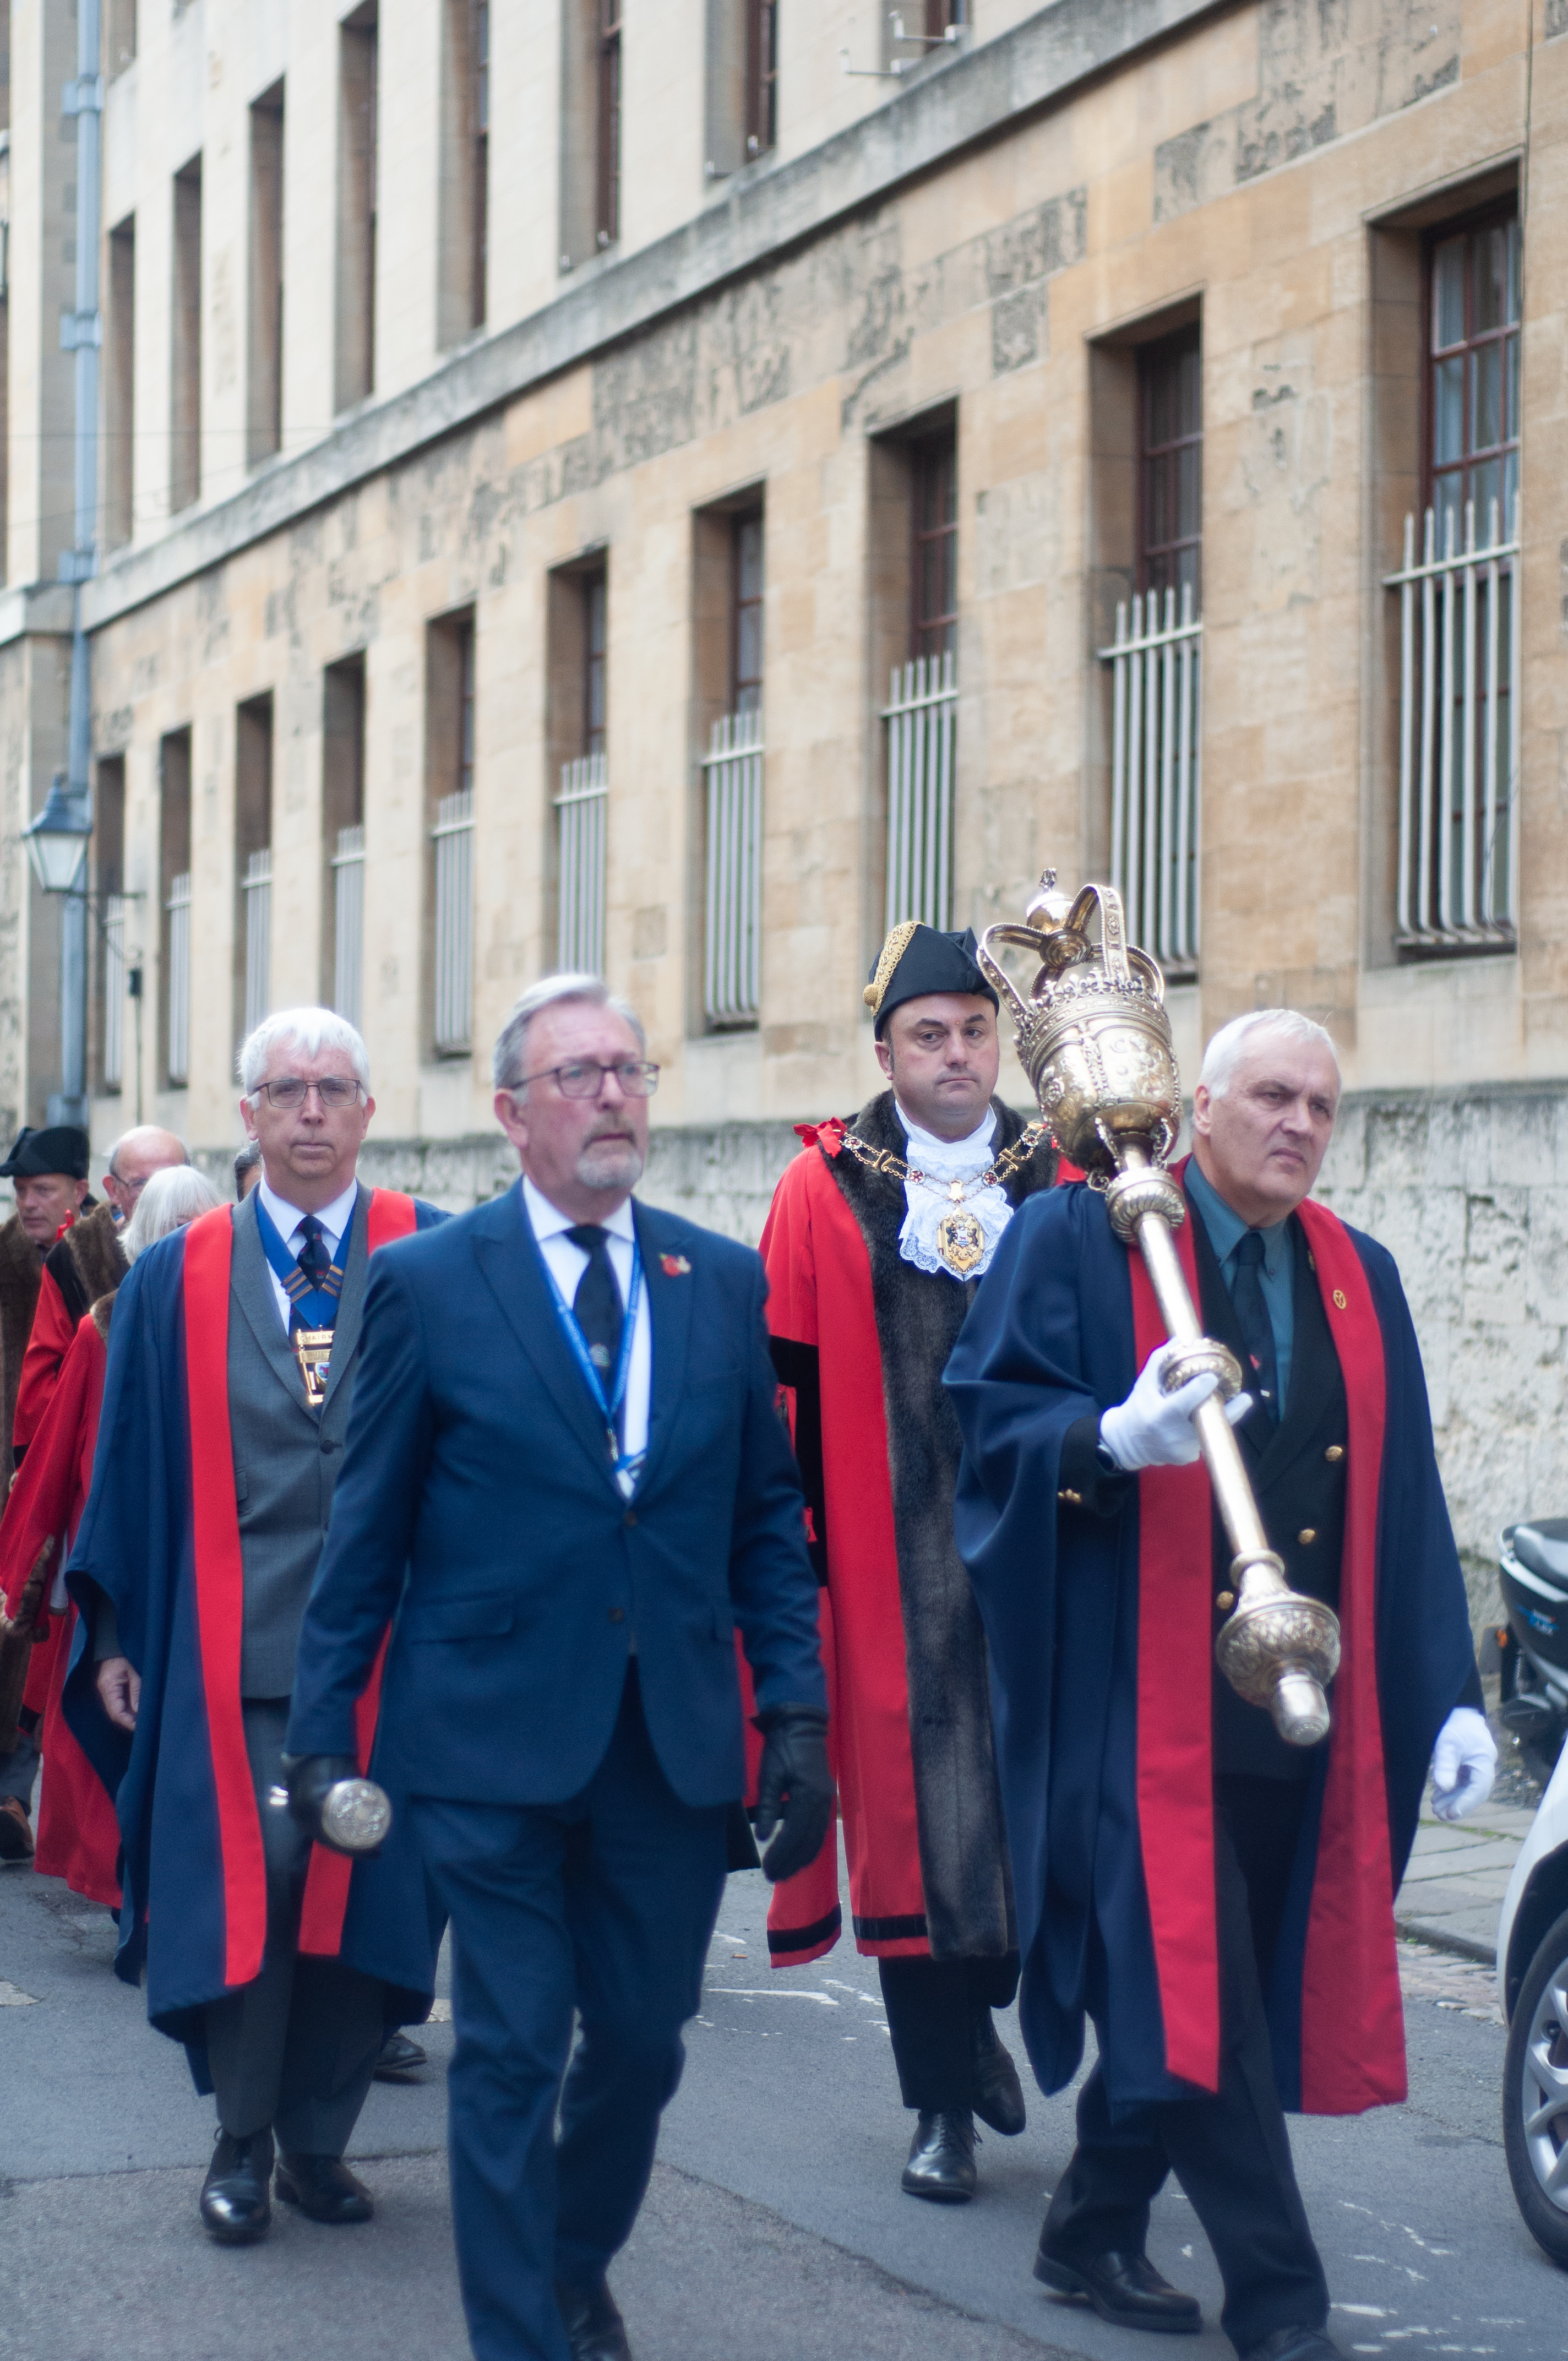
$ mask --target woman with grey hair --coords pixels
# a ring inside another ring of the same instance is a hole
[[[220,1203],[219,1195],[201,1172],[190,1165],[167,1169],[152,1175],[145,1185],[121,1241],[127,1261],[132,1263],[148,1246]]]
[[[61,1695],[71,1658],[77,1609],[63,1589],[61,1569],[87,1497],[99,1420],[114,1290],[99,1298],[81,1322],[60,1368],[58,1383],[0,1516],[0,1597],[28,1659],[21,1703],[42,1715],[43,1785],[35,1848],[23,1805],[9,1812],[41,1872],[60,1877],[84,1898],[117,1909],[120,1898],[116,1870],[119,1832],[109,1794],[85,1758],[61,1711]],[[179,1166],[156,1172],[147,1180],[122,1241],[128,1260],[220,1202],[210,1183],[193,1167]],[[0,1657],[0,1723],[7,1719],[4,1659]],[[29,1643],[39,1631],[47,1635],[38,1646]]]

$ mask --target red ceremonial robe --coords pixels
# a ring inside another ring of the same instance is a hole
[[[13,1429],[13,1447],[19,1454],[28,1449],[39,1430],[79,1325],[72,1318],[52,1273],[46,1267],[41,1275],[38,1297],[19,1379]]]
[[[1318,1829],[1318,1866],[1307,1923],[1301,2003],[1301,2105],[1307,2113],[1347,2113],[1406,2098],[1403,2023],[1391,1899],[1394,1892],[1376,1649],[1377,1510],[1387,1408],[1383,1337],[1364,1269],[1344,1225],[1324,1206],[1307,1199],[1299,1209],[1344,1383],[1348,1421],[1346,1516],[1341,1573],[1342,1665],[1332,1687],[1333,1730]],[[1145,1470],[1140,1477],[1140,1600],[1137,1788],[1144,1870],[1163,2004],[1168,2070],[1208,2090],[1218,2088],[1220,2021],[1208,1693],[1212,1680],[1209,1624],[1190,1605],[1208,1595],[1212,1542],[1212,1483],[1203,1463]],[[1136,1253],[1128,1257],[1138,1367],[1168,1338],[1145,1262]],[[1190,1218],[1177,1234],[1178,1251],[1195,1302],[1199,1287]]]
[[[900,1261],[896,1243],[905,1214],[904,1182],[870,1173],[843,1148],[843,1126],[797,1126],[806,1148],[781,1178],[761,1243],[770,1285],[768,1316],[807,1493],[825,1528],[812,1536],[822,1587],[819,1630],[829,1693],[830,1739],[857,1948],[877,1957],[1003,1957],[1013,1949],[1011,1905],[991,1741],[983,1642],[949,1531],[958,1436],[946,1471],[940,1372],[974,1290]],[[822,1957],[841,1933],[837,1842],[829,1839],[810,1868],[773,1889],[769,1916],[769,1954],[775,1966]],[[912,1734],[911,1680],[939,1691],[943,1711],[916,1714],[927,1730],[944,1721],[959,1735],[925,1774]],[[856,1132],[874,1146],[908,1145],[886,1093],[855,1118]],[[1049,1181],[1055,1159],[1044,1146],[1006,1183],[1014,1202]],[[941,1560],[948,1550],[963,1611],[954,1614]],[[1013,1144],[1024,1126],[1004,1110],[997,1144]],[[890,1449],[889,1403],[900,1428]]]
[[[1035,2073],[1047,2092],[1069,2082],[1082,2057],[1091,1927],[1101,1932],[1101,2060],[1118,2109],[1216,2087],[1221,2004],[1213,1898],[1212,1664],[1213,1526],[1204,1467],[1143,1471],[1135,1504],[1114,1519],[1064,1513],[1057,1491],[1064,1437],[1087,1412],[1122,1400],[1164,1332],[1141,1258],[1113,1236],[1102,1196],[1080,1186],[1032,1203],[1006,1233],[946,1374],[966,1443],[955,1523],[992,1645],[998,1752],[1016,1886],[1023,1966],[1019,2015]],[[1432,1742],[1475,1678],[1465,1595],[1436,1465],[1419,1349],[1395,1265],[1385,1250],[1309,1200],[1298,1214],[1345,1392],[1346,1485],[1339,1608],[1343,1644],[1328,1742],[1318,1750],[1267,2004],[1277,2080],[1285,2106],[1337,2114],[1398,2101],[1406,2092],[1393,1904],[1411,1844]],[[1201,1300],[1190,1224],[1177,1239],[1194,1300]]]
[[[226,1205],[201,1217],[188,1230],[184,1270],[185,1339],[189,1380],[193,1529],[198,1627],[220,1830],[226,1942],[225,1983],[243,1984],[259,1973],[265,1942],[267,1906],[262,1839],[244,1735],[240,1679],[244,1616],[242,1549],[234,1478],[226,1367],[234,1220]],[[319,1843],[313,1848],[302,1910],[298,1949],[303,1954],[335,1956],[340,1948],[354,1863]],[[413,1233],[418,1213],[413,1198],[378,1189],[368,1194],[367,1252]],[[368,1768],[378,1709],[384,1643],[355,1714],[360,1767]]]
[[[61,1570],[89,1489],[106,1361],[105,1335],[113,1305],[110,1297],[82,1320],[0,1518],[0,1593],[13,1614],[45,1541],[56,1540],[50,1576]],[[73,1601],[48,1616],[49,1638],[35,1647],[24,1702],[43,1716],[40,1741],[44,1764],[34,1864],[39,1872],[62,1878],[72,1891],[116,1910],[121,1897],[116,1866],[120,1836],[112,1801],[61,1713],[60,1701],[78,1620]]]
[[[224,1206],[138,1257],[117,1295],[92,1484],[66,1576],[75,1597],[112,1603],[123,1649],[143,1677],[136,1732],[129,1740],[103,1716],[81,1651],[66,1679],[63,1711],[115,1804],[121,1836],[121,1938],[115,1971],[126,1982],[145,1980],[149,2020],[189,2047],[198,2089],[208,2089],[203,2039],[205,2004],[256,1977],[266,1943],[266,1883],[260,1821],[245,1745],[241,1695],[243,1569],[226,1373],[235,1209]],[[387,1985],[389,2004],[417,2016],[427,2006],[432,1969],[424,1879],[400,1817],[383,1851],[351,1861],[316,1848],[307,1875],[300,1948],[343,1958]],[[400,1193],[361,1191],[370,1252],[444,1215]],[[373,1694],[357,1716],[362,1761],[367,1757],[376,1715]],[[148,1909],[153,1889],[176,1903]]]

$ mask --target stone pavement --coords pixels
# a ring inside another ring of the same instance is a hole
[[[1401,1934],[1487,1965],[1495,1964],[1497,1918],[1513,1865],[1534,1818],[1534,1806],[1490,1803],[1474,1819],[1449,1826],[1425,1815],[1419,1827],[1411,1860],[1395,1907]]]

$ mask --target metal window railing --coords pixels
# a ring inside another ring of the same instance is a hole
[[[190,1054],[191,906],[191,877],[188,872],[171,878],[168,901],[167,1061],[170,1085],[181,1088],[188,1082]]]
[[[560,970],[601,974],[604,956],[608,782],[607,757],[601,752],[571,760],[561,767],[561,792],[554,800],[557,816],[557,964]]]
[[[1519,766],[1521,612],[1519,517],[1516,500],[1510,537],[1502,536],[1497,501],[1491,501],[1485,543],[1476,545],[1475,502],[1464,506],[1462,542],[1453,509],[1443,518],[1440,553],[1438,522],[1431,508],[1425,511],[1420,563],[1416,557],[1416,519],[1405,518],[1402,566],[1385,579],[1400,598],[1399,813],[1396,939],[1406,948],[1458,950],[1514,940],[1519,902],[1519,831],[1516,816]]]
[[[269,1014],[270,988],[270,913],[272,870],[270,848],[264,848],[250,853],[242,883],[245,925],[245,1030],[247,1035]]]
[[[363,825],[340,828],[331,864],[334,875],[334,1008],[356,1028],[361,1025],[362,1002],[365,832]]]
[[[917,658],[894,670],[886,709],[888,772],[887,927],[914,918],[940,930],[950,928],[953,892],[952,858],[958,691],[954,654],[948,652],[938,656]]]
[[[103,934],[104,954],[104,1017],[102,1078],[104,1088],[118,1089],[124,1082],[124,1023],[126,987],[126,935],[129,901],[125,895],[111,894],[104,898]]]
[[[1112,877],[1124,900],[1131,938],[1156,955],[1168,974],[1189,977],[1196,972],[1200,948],[1201,680],[1201,625],[1189,584],[1181,589],[1179,609],[1173,588],[1117,603],[1114,643],[1098,653],[1113,667]]]
[[[468,787],[438,799],[433,836],[434,844],[434,936],[433,1045],[438,1053],[461,1053],[471,1048],[473,949],[473,790]]]
[[[709,753],[704,758],[707,833],[705,961],[705,1010],[708,1023],[718,1027],[755,1024],[760,1011],[760,970],[763,752],[762,710],[758,708],[721,718],[713,724]]]

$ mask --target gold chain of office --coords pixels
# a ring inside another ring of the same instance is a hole
[[[949,1200],[949,1208],[937,1226],[935,1245],[938,1257],[956,1277],[964,1278],[981,1261],[986,1248],[985,1232],[978,1217],[967,1209],[966,1201],[972,1194],[1003,1181],[1030,1159],[1049,1128],[1044,1123],[1030,1124],[1012,1148],[1003,1152],[979,1176],[948,1181],[935,1180],[890,1150],[878,1150],[848,1128],[842,1135],[844,1144],[862,1167],[902,1182],[912,1180]]]

